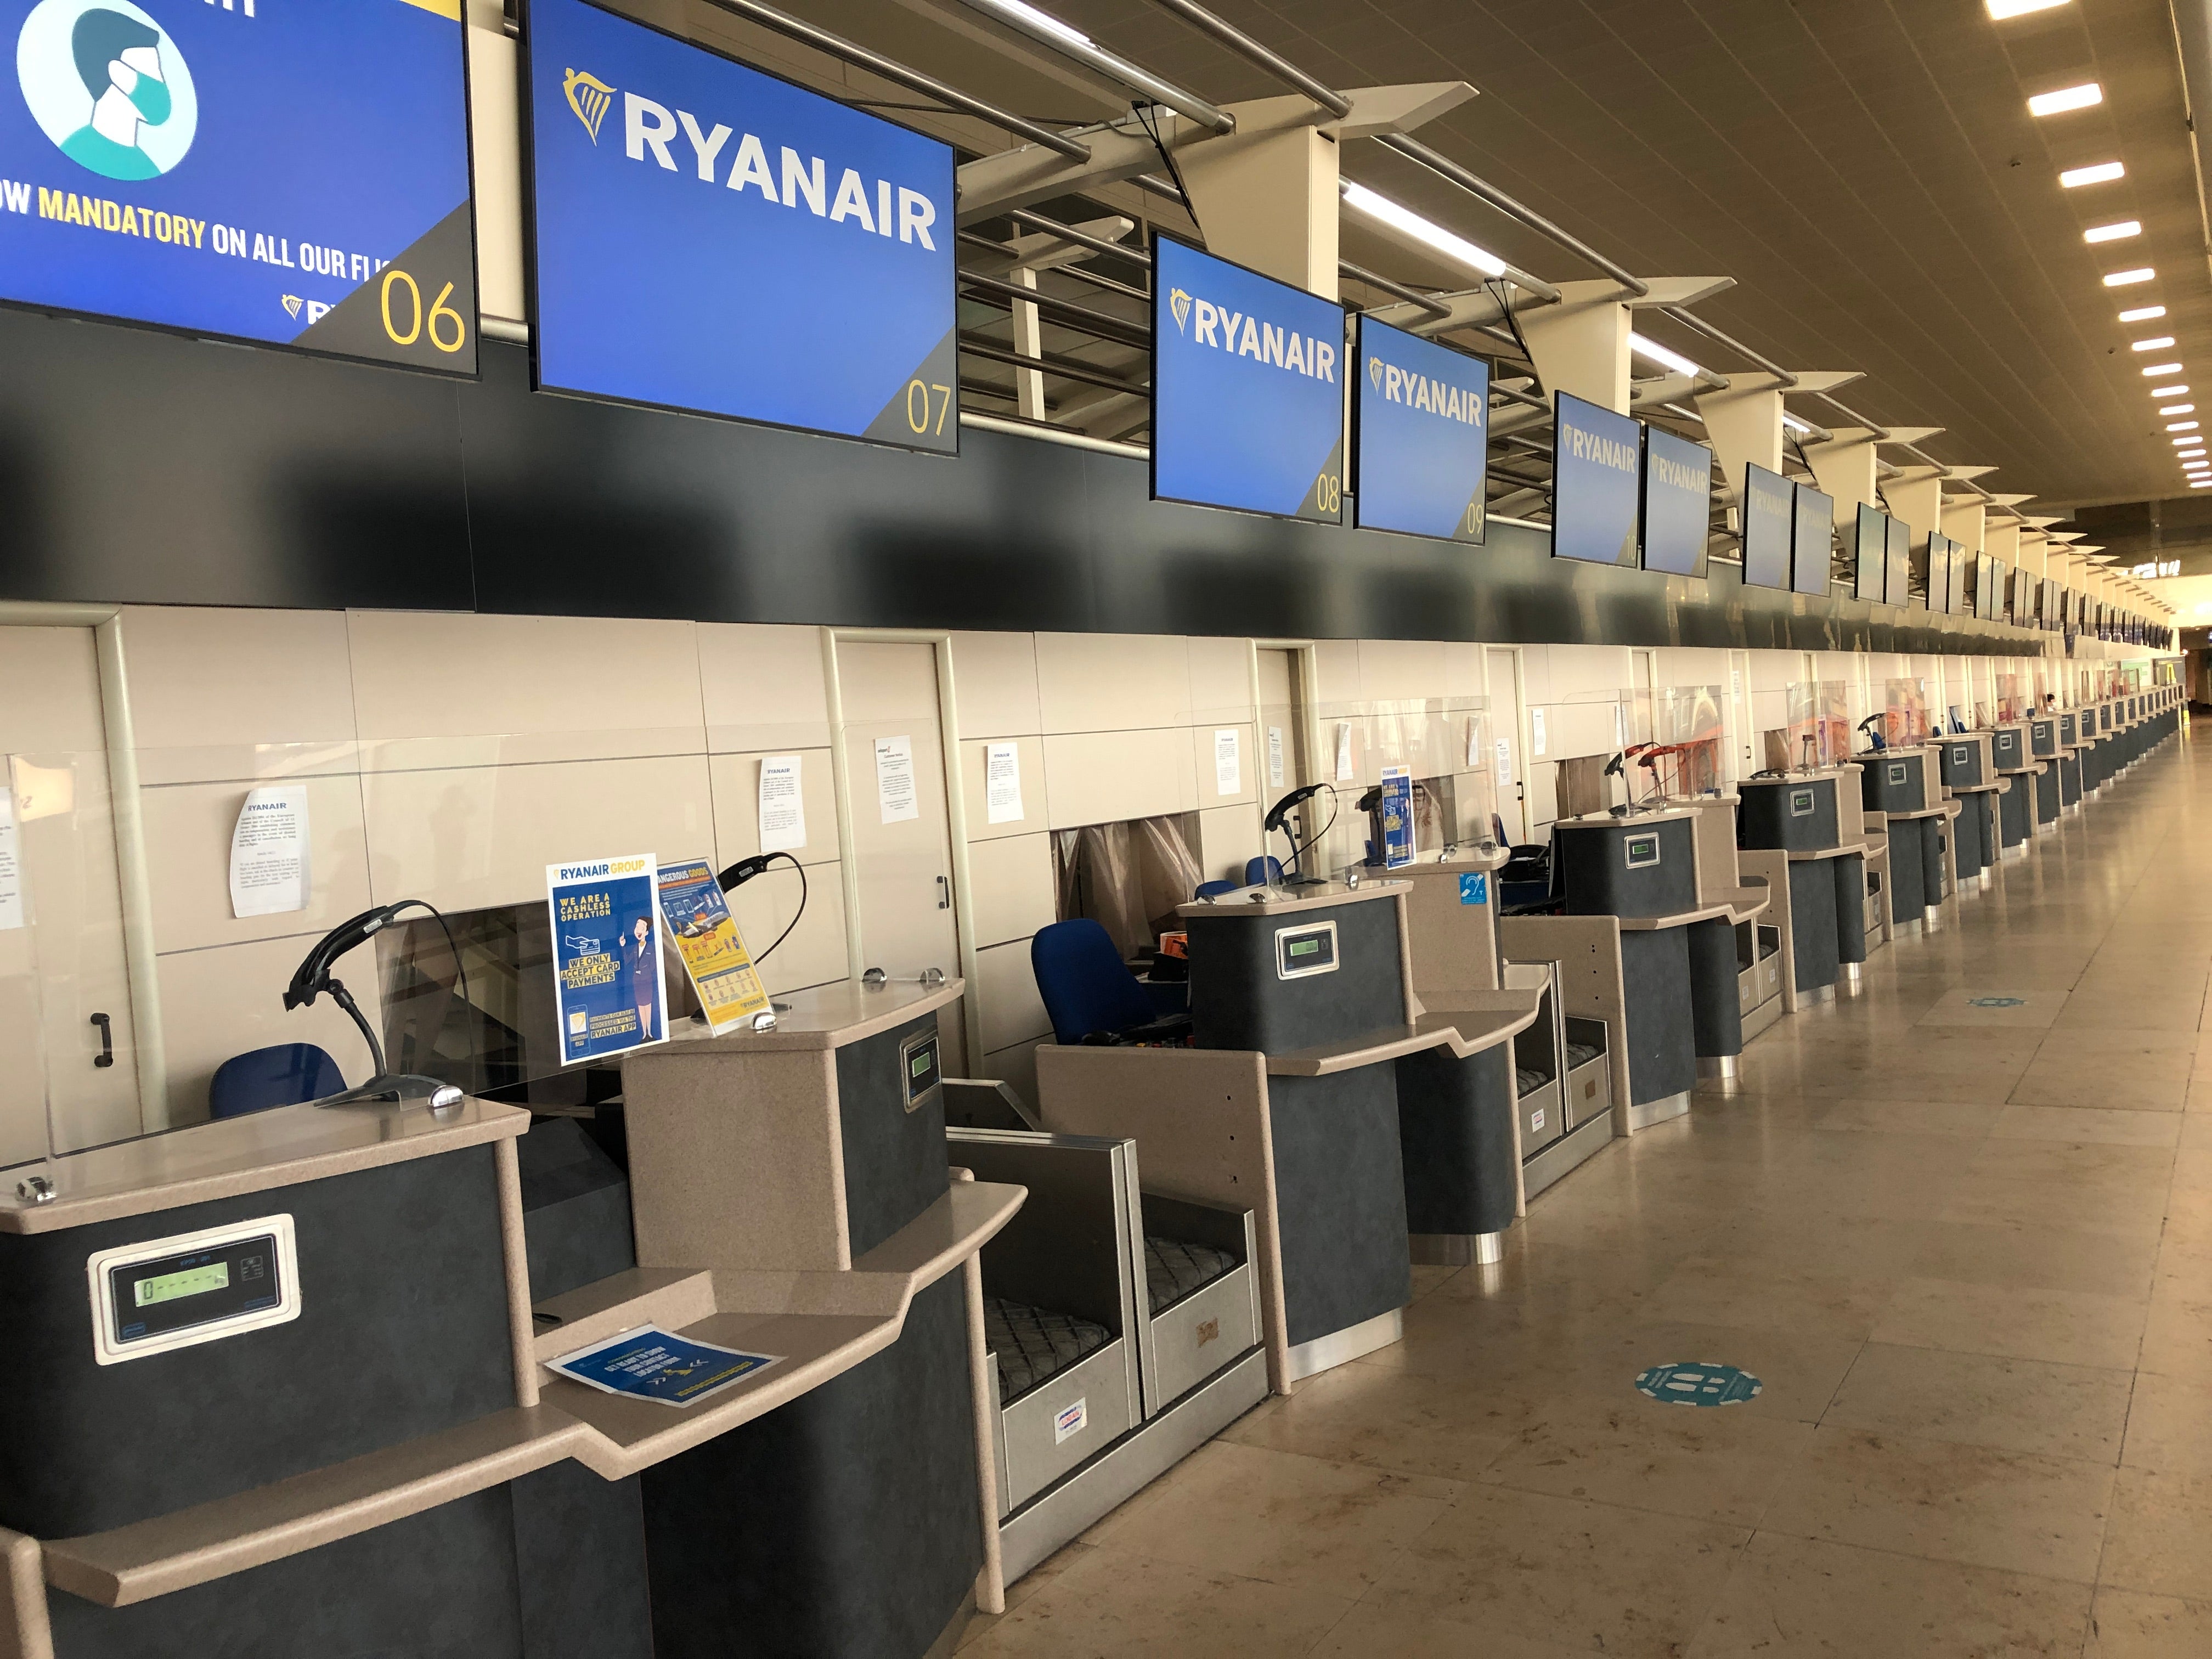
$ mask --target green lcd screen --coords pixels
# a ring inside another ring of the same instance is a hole
[[[926,1050],[915,1055],[911,1062],[910,1068],[911,1076],[917,1079],[927,1075],[931,1066],[933,1056]]]
[[[1288,947],[1290,956],[1296,957],[1315,953],[1320,947],[1319,939],[1307,939],[1291,941]]]
[[[142,1308],[228,1287],[230,1280],[230,1267],[228,1261],[219,1261],[138,1281],[133,1285],[134,1304]]]

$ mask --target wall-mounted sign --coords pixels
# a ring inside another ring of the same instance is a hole
[[[533,373],[539,389],[778,425],[932,452],[957,451],[958,411],[954,286],[953,158],[950,146],[578,0],[531,0],[525,13],[529,174],[532,210]]]
[[[1484,538],[1490,369],[1486,362],[1363,316],[1357,328],[1358,368],[1353,385],[1353,522],[1360,527],[1480,544]]]
[[[131,0],[0,0],[0,33],[15,73],[0,86],[0,300],[37,307],[465,375],[477,372],[476,290],[463,28],[459,8],[401,0],[349,0],[342,4],[131,3]]]
[[[1853,596],[1861,600],[1879,603],[1883,601],[1888,531],[1891,521],[1881,509],[1869,503],[1857,504],[1853,541]]]
[[[1796,486],[1786,478],[1754,463],[1747,465],[1742,506],[1743,585],[1786,590],[1791,586],[1791,564],[1796,514]]]
[[[1972,600],[1972,576],[1978,555],[1961,543],[1952,539],[1949,549],[1950,561],[1947,610],[1954,616],[1971,616],[1974,613]]]
[[[1645,430],[1641,519],[1642,562],[1644,569],[1685,576],[1704,576],[1711,519],[1713,453],[1709,448],[1652,427]]]
[[[1951,543],[1948,538],[1938,532],[1931,532],[1927,539],[1925,556],[1926,574],[1926,605],[1932,612],[1942,612],[1947,609]]]
[[[1555,394],[1553,556],[1588,562],[1633,568],[1638,557],[1642,465],[1642,425],[1638,421],[1562,392]]]
[[[1344,449],[1343,312],[1337,304],[1161,234],[1154,241],[1152,492],[1155,499],[1341,523]]]
[[[1893,606],[1903,607],[1911,604],[1911,550],[1912,532],[1911,526],[1892,516],[1888,522],[1888,538],[1886,562],[1885,603]]]
[[[1793,503],[1792,588],[1799,593],[1818,596],[1827,593],[1833,552],[1834,498],[1814,488],[1797,483]]]
[[[2001,565],[1993,555],[1978,555],[1976,591],[1976,614],[1981,618],[1992,621],[2000,619],[2003,584]]]

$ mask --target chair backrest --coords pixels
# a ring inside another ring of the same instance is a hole
[[[1107,931],[1095,920],[1079,918],[1048,925],[1032,938],[1032,967],[1042,999],[1053,1024],[1056,1041],[1073,1044],[1091,1032],[1120,1030],[1152,1020],[1157,1012],[1139,982],[1122,961]]]
[[[316,1099],[342,1091],[347,1085],[335,1060],[319,1045],[293,1043],[264,1048],[235,1056],[222,1064],[210,1084],[209,1102],[211,1118],[222,1119]]]
[[[1261,855],[1248,860],[1244,872],[1244,885],[1254,886],[1281,883],[1283,871],[1279,860],[1272,855]]]
[[[1226,879],[1217,879],[1200,883],[1194,890],[1194,899],[1204,900],[1236,890],[1237,886],[1236,882]]]

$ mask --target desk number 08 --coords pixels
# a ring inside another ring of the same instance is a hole
[[[412,346],[427,329],[430,343],[439,351],[450,355],[459,351],[465,342],[465,322],[459,313],[447,304],[454,290],[454,283],[447,281],[425,313],[421,289],[413,276],[394,266],[385,272],[380,290],[381,319],[386,337],[397,346]],[[394,317],[394,289],[404,283],[409,300],[406,308],[410,325],[404,333],[396,326]]]
[[[1333,472],[1323,472],[1317,476],[1313,495],[1315,506],[1317,511],[1323,513],[1340,513],[1341,509],[1341,483],[1340,475]]]

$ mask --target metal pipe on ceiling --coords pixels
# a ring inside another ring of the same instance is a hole
[[[1522,224],[1568,252],[1594,265],[1638,298],[1650,294],[1649,285],[1575,236],[1462,166],[1417,140],[1401,134],[1380,134],[1376,142],[1413,161]]]
[[[994,126],[1053,150],[1075,161],[1088,162],[1092,153],[1088,146],[1048,128],[1000,109],[925,74],[820,27],[755,0],[707,0],[715,8],[758,24],[903,87],[922,94]]]
[[[1016,223],[1066,240],[1100,253],[1110,255],[1149,268],[1152,262],[1150,253],[1142,247],[1113,242],[1024,210],[1013,210],[1006,216]]]
[[[1340,274],[1394,295],[1399,300],[1419,307],[1434,318],[1449,317],[1450,309],[1419,292],[1349,261],[1340,258],[1338,264]]]
[[[958,334],[958,351],[1015,367],[1027,368],[1115,391],[1147,398],[1151,397],[1151,386],[1055,354],[1031,356],[1017,352],[963,330]]]
[[[1683,307],[1670,306],[1661,307],[1662,313],[1747,359],[1756,368],[1773,374],[1782,381],[1784,390],[1799,385],[1797,377],[1760,353],[1731,337]]]
[[[1338,118],[1350,113],[1351,101],[1300,70],[1267,47],[1193,0],[1153,0],[1155,3],[1177,15],[1238,56],[1287,84]]]
[[[1103,48],[1079,31],[1021,0],[963,0],[964,3],[1126,88],[1222,135],[1235,131],[1236,119],[1229,112]]]
[[[1113,317],[1041,291],[974,273],[959,273],[958,281],[962,287],[977,290],[1004,301],[1001,310],[1016,302],[1034,306],[1045,316],[1095,337],[1149,351],[1152,343],[1149,330],[1140,324]]]

